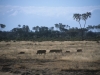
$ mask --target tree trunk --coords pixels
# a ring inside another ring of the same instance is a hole
[[[83,29],[84,28],[81,28],[82,36],[82,42],[84,39],[83,34],[84,36]]]
[[[84,28],[85,28],[86,23],[86,19],[85,21]]]
[[[80,29],[81,27],[82,29],[80,22],[79,20]]]

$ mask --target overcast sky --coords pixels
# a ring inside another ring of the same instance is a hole
[[[7,28],[3,29],[7,31],[10,30],[15,27],[18,27],[18,24],[23,25],[28,25],[32,31],[32,27],[37,26],[37,25],[40,26],[45,26],[49,27],[54,26],[54,24],[58,23],[67,24],[65,25],[70,25],[72,27],[79,27],[78,21],[77,23],[73,18],[73,14],[76,13],[82,13],[91,12],[92,14],[91,19],[90,17],[87,21],[87,25],[85,26],[92,25],[96,25],[100,24],[100,0],[0,0],[0,24],[5,24]],[[83,21],[80,22],[84,25]]]

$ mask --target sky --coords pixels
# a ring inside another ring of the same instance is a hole
[[[87,21],[86,26],[91,25],[96,25],[100,24],[100,0],[0,0],[0,24],[4,24],[7,26],[2,30],[9,31],[14,28],[17,27],[18,27],[19,23],[22,27],[22,25],[27,25],[31,28],[29,29],[32,30],[32,27],[38,26],[55,27],[55,25],[53,24],[60,23],[71,26],[72,27],[79,27],[78,21],[77,23],[73,18],[73,14],[75,13],[79,13],[81,14],[83,13],[90,12],[92,13],[91,18],[88,18]],[[82,26],[84,25],[84,21],[81,21]]]

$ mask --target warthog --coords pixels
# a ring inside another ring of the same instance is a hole
[[[70,53],[70,51],[66,51],[65,53]]]
[[[50,50],[49,53],[62,53],[62,50]]]
[[[17,54],[25,54],[25,52],[20,52]]]
[[[46,54],[46,50],[37,50],[37,53],[35,54]]]
[[[82,49],[78,49],[77,52],[82,52]]]

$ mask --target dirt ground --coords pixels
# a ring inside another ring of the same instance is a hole
[[[99,43],[95,41],[45,41],[41,42],[25,41],[19,41],[15,42],[11,41],[12,42],[6,42],[2,41],[1,43],[0,41],[0,75],[100,75],[100,43]],[[51,51],[52,49],[61,50],[63,51],[60,53],[49,53],[50,49]],[[46,50],[46,54],[36,54],[37,52],[37,50]],[[82,50],[80,51],[78,53],[78,50]]]

